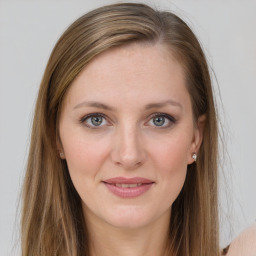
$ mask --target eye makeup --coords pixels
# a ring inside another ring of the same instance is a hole
[[[108,117],[105,114],[96,112],[95,113],[91,113],[86,115],[79,119],[79,123],[80,123],[87,127],[91,129],[97,129],[101,128],[105,126],[110,126],[111,124]],[[145,126],[151,126],[155,128],[159,128],[161,129],[168,128],[175,124],[177,120],[172,116],[166,113],[158,112],[159,113],[154,113],[149,116],[148,120],[145,124]]]
[[[168,114],[164,113],[155,113],[150,116],[150,122],[152,119],[153,123],[153,126],[160,128],[167,128],[171,126],[172,126],[172,124],[176,123],[176,119],[172,116]]]

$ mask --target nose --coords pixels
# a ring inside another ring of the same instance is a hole
[[[145,161],[146,155],[140,133],[139,129],[136,127],[129,126],[131,127],[126,127],[118,129],[118,130],[115,135],[116,136],[113,145],[113,149],[111,153],[111,158],[114,163],[119,166],[123,168],[128,170],[132,170],[137,168],[142,165]]]

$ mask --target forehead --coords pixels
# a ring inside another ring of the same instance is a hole
[[[97,75],[97,79],[109,77],[113,77],[113,74],[117,75],[120,74],[120,76],[124,74],[130,75],[131,77],[138,76],[141,74],[148,73],[149,78],[153,79],[152,72],[160,74],[166,72],[166,74],[172,72],[172,71],[182,76],[183,76],[183,72],[182,68],[179,64],[175,59],[171,51],[167,46],[160,44],[136,43],[132,43],[127,45],[110,49],[100,54],[92,60],[78,76],[75,80],[81,79],[81,76],[85,76],[89,77],[92,76]],[[107,72],[112,71],[111,74]],[[158,76],[155,77],[159,78]]]
[[[155,101],[168,100],[168,97],[174,98],[181,101],[188,97],[188,93],[185,84],[185,79],[182,66],[176,61],[167,47],[159,44],[154,45],[133,43],[128,45],[111,49],[105,52],[100,54],[89,63],[80,73],[73,82],[67,96],[68,102],[73,103],[73,101],[77,101],[85,99],[94,100],[105,101],[109,100],[117,104],[119,100],[123,102],[134,102],[137,97],[140,103],[145,103]]]

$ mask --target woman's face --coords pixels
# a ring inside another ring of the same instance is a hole
[[[152,224],[159,220],[169,221],[171,207],[181,190],[187,173],[187,165],[193,163],[192,154],[197,151],[201,140],[200,127],[193,122],[193,118],[190,97],[185,85],[183,70],[180,64],[174,60],[165,47],[160,45],[132,44],[127,46],[109,50],[95,58],[77,77],[66,95],[61,113],[59,128],[60,136],[59,148],[63,153],[62,157],[66,159],[72,181],[82,201],[83,209],[87,222],[91,220],[123,228],[137,228]]]

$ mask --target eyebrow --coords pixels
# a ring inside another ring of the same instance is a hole
[[[74,107],[74,110],[83,107],[93,107],[106,110],[113,111],[114,111],[114,107],[109,106],[102,103],[90,101],[83,101],[85,102],[80,103]],[[172,100],[168,100],[160,103],[150,103],[145,106],[145,109],[148,110],[154,108],[159,108],[167,106],[165,105],[170,105],[181,108],[182,110],[182,105],[178,102]]]
[[[156,108],[160,108],[165,106],[168,105],[176,106],[182,108],[182,105],[178,102],[172,100],[168,100],[160,103],[151,103],[146,105],[145,108],[145,109],[149,110],[148,109]]]
[[[75,109],[83,107],[95,107],[101,109],[110,110],[108,111],[112,111],[115,109],[111,107],[102,103],[89,101],[85,101],[81,103],[80,103],[73,108]]]

